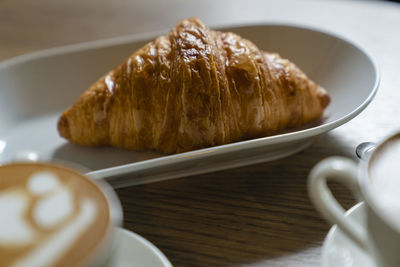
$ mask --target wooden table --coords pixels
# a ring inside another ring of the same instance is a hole
[[[221,0],[193,1],[177,0],[163,1],[147,0],[139,2],[123,0],[110,1],[80,0],[61,1],[47,0],[2,0],[0,4],[0,60],[41,49],[80,42],[155,30],[171,28],[183,17],[198,16],[208,25],[235,22],[273,21],[296,23],[318,27],[339,34],[359,43],[373,54],[379,62],[382,77],[380,89],[374,101],[362,114],[348,123],[316,139],[312,146],[306,150],[293,156],[272,162],[170,181],[122,189],[118,193],[123,205],[125,217],[124,226],[148,239],[161,249],[175,266],[211,266],[234,265],[271,266],[319,266],[323,240],[330,227],[314,209],[308,197],[306,186],[307,175],[314,164],[329,155],[340,155],[355,158],[354,150],[357,144],[363,141],[377,141],[397,130],[400,125],[400,71],[400,5],[392,2],[358,1],[259,1]],[[355,203],[348,191],[337,185],[333,185],[335,192],[346,208]]]

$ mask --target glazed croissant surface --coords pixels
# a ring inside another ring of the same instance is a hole
[[[251,42],[233,33],[213,31],[204,26],[197,18],[183,20],[167,34],[149,43],[133,54],[123,63],[96,82],[82,94],[73,106],[64,111],[59,120],[58,127],[60,135],[74,143],[91,146],[109,145],[121,148],[137,150],[155,150],[165,153],[176,153],[253,138],[273,135],[284,129],[295,127],[320,118],[330,99],[326,91],[317,85],[292,63],[276,54],[262,51]]]

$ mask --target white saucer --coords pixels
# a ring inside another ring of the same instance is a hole
[[[172,265],[163,253],[156,247],[150,242],[137,234],[122,228],[117,228],[115,233],[116,243],[115,251],[111,257],[103,267],[123,267],[140,266],[163,267],[172,267]]]
[[[335,225],[330,229],[330,230],[324,242],[322,253],[322,266],[325,267],[374,267],[373,259],[360,248],[350,239]],[[354,206],[346,212],[346,216],[350,217],[364,226],[365,222],[364,218],[365,216],[365,207],[363,201]]]

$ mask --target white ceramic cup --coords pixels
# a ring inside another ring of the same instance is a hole
[[[312,170],[308,179],[308,188],[311,199],[316,208],[328,222],[335,224],[351,239],[374,259],[377,267],[400,267],[400,222],[388,217],[376,203],[376,197],[373,196],[368,169],[370,165],[370,160],[377,149],[371,149],[371,145],[357,150],[361,162],[357,163],[349,159],[341,157],[331,157],[323,160],[316,165]],[[348,217],[344,215],[345,211],[332,194],[327,185],[328,180],[338,182],[348,187],[359,200],[364,201],[366,208],[365,227]],[[377,146],[378,148],[393,137],[390,137]],[[373,179],[378,177],[370,177]]]
[[[7,252],[10,246],[15,250],[19,249],[19,257],[0,258],[0,266],[52,266],[56,263],[64,266],[63,262],[58,262],[68,252],[76,257],[74,250],[79,239],[82,249],[78,259],[72,262],[79,262],[79,266],[102,266],[112,254],[115,246],[114,236],[116,227],[122,224],[122,210],[120,202],[114,190],[106,183],[100,180],[95,181],[77,171],[84,168],[65,164],[61,165],[52,163],[38,162],[38,157],[32,152],[22,152],[16,155],[14,162],[0,166],[0,218],[4,216],[14,218],[0,221],[0,225],[6,230],[0,231],[0,252]],[[99,219],[105,218],[99,214],[106,214],[108,222],[104,223],[99,232],[91,232],[87,235],[83,235],[85,231],[99,224]],[[78,207],[76,212],[64,207],[66,197],[72,201],[74,207]],[[78,184],[87,186],[89,193],[85,194],[82,189],[70,184]],[[81,238],[86,236],[93,237],[92,242],[86,242]],[[60,206],[66,212],[65,216],[59,215]],[[12,184],[16,178],[25,182]],[[43,217],[52,224],[43,224]],[[24,250],[25,242],[29,245],[29,250]],[[25,215],[31,213],[27,212],[28,208],[32,210],[32,216]],[[54,218],[58,214],[59,220],[54,223]],[[13,222],[17,223],[19,227],[13,227]],[[10,230],[14,235],[5,233]],[[34,219],[25,220],[25,216]],[[52,196],[51,201],[45,200]],[[52,202],[57,204],[52,206]]]

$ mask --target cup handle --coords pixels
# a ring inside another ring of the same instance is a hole
[[[331,190],[327,186],[327,181],[336,181],[348,187],[357,198],[362,198],[360,187],[358,181],[358,166],[352,161],[348,159],[340,157],[331,157],[320,162],[313,168],[308,178],[308,189],[310,197],[316,208],[324,217],[328,221],[333,224],[337,224],[340,229],[357,244],[364,250],[367,252],[368,237],[366,229],[360,224],[356,222],[350,217],[345,217],[345,211],[332,194]]]

